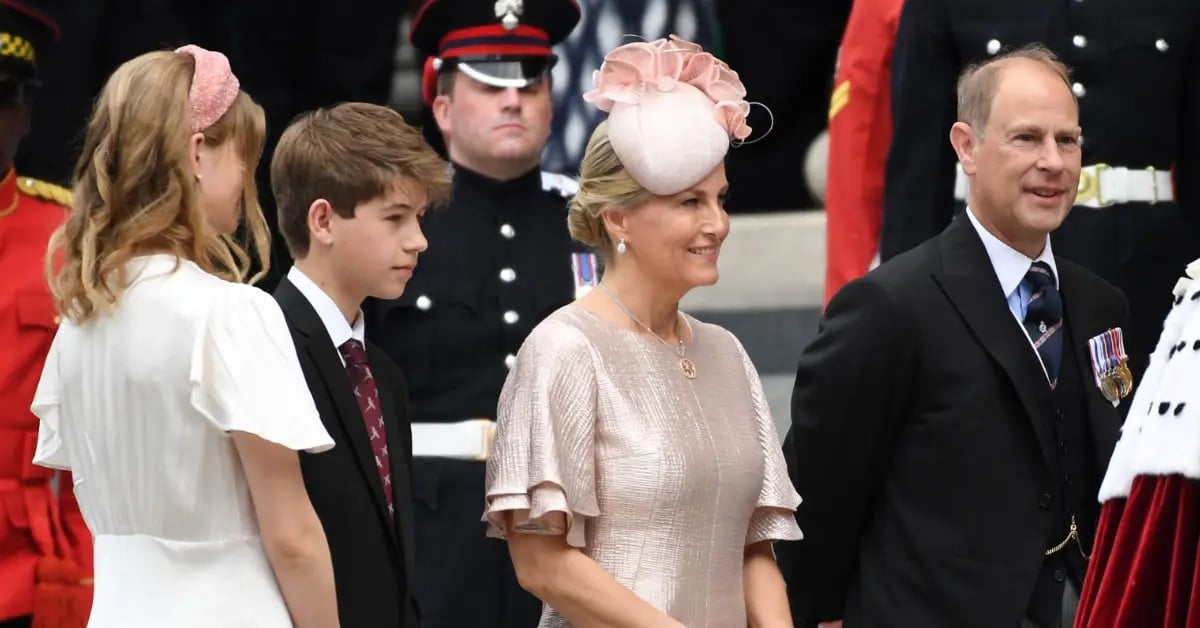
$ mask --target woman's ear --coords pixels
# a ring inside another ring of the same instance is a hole
[[[609,235],[611,242],[615,243],[621,240],[628,240],[628,227],[629,217],[628,212],[612,209],[604,209],[600,213],[605,229]]]
[[[201,172],[201,154],[205,139],[203,133],[198,132],[193,134],[189,137],[188,148],[188,159],[193,169],[193,173],[199,179]]]

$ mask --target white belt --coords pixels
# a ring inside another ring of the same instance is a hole
[[[486,460],[495,434],[495,424],[492,420],[480,418],[451,423],[413,423],[411,427],[414,457],[432,457],[482,461]]]
[[[1156,203],[1174,201],[1171,172],[1152,169],[1131,169],[1123,167],[1111,167],[1104,163],[1082,167],[1075,205],[1096,208],[1106,207],[1113,204],[1136,202]],[[955,196],[957,200],[966,200],[969,182],[959,163],[956,167]]]

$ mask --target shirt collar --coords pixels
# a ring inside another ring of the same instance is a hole
[[[288,280],[293,284],[310,303],[323,323],[335,347],[339,347],[347,341],[353,338],[365,344],[364,319],[361,309],[357,314],[353,325],[349,324],[335,302],[313,281],[297,267],[293,265],[287,275]]]
[[[1044,248],[1036,259],[1032,259],[1003,242],[983,226],[969,207],[965,210],[970,221],[981,239],[1006,298],[1012,295],[1017,289],[1027,273],[1032,263],[1039,261],[1046,263],[1052,270],[1056,288],[1059,286],[1059,276],[1049,236],[1047,234]]]

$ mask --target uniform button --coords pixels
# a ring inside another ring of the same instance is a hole
[[[500,235],[506,239],[512,239],[515,235],[515,229],[509,224],[505,223],[499,228]]]
[[[516,361],[516,356],[512,354],[508,354],[505,358],[505,362],[506,368],[511,369],[515,365]]]
[[[1001,42],[997,39],[992,39],[987,42],[986,47],[987,53],[990,55],[994,55],[998,53],[1001,47]]]
[[[420,295],[415,302],[417,308],[421,310],[429,310],[432,306],[432,302],[430,298],[424,295]]]
[[[1059,583],[1064,582],[1066,577],[1063,569],[1059,568],[1060,569],[1056,569],[1053,576],[1055,581]]]
[[[500,280],[506,283],[510,283],[516,279],[516,275],[515,270],[509,268],[505,268],[500,271],[499,276]]]
[[[510,324],[514,324],[518,322],[520,317],[518,313],[510,310],[505,312],[503,316],[505,323]]]
[[[1072,90],[1076,97],[1083,98],[1086,94],[1086,87],[1081,83],[1077,82],[1072,85]]]
[[[1037,502],[1038,506],[1043,509],[1049,509],[1051,501],[1051,497],[1049,493],[1044,493],[1038,496]]]
[[[1087,43],[1087,38],[1083,35],[1076,34],[1072,39],[1074,46],[1078,48],[1082,48],[1086,47]]]
[[[1164,53],[1168,51],[1170,47],[1168,42],[1164,39],[1161,38],[1156,41],[1155,46],[1159,51]]]
[[[61,316],[57,315],[53,317],[53,324],[57,326],[61,324]]]

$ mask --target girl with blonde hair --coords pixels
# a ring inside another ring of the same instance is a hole
[[[791,619],[784,584],[773,557],[772,542],[801,538],[793,514],[800,500],[788,478],[777,435],[757,372],[738,340],[727,330],[679,312],[679,302],[690,289],[718,281],[717,257],[730,226],[723,205],[727,186],[723,162],[731,141],[747,138],[745,90],[730,67],[693,44],[675,38],[623,45],[608,54],[586,99],[610,114],[594,133],[582,161],[580,188],[568,211],[572,237],[599,250],[606,266],[598,288],[543,320],[526,340],[506,381],[497,412],[497,431],[488,461],[486,518],[491,536],[506,537],[519,582],[545,602],[540,626],[593,625],[655,627],[791,627]]]
[[[265,272],[269,243],[252,176],[263,149],[264,111],[242,90],[223,54],[187,45],[177,50],[146,53],[123,64],[110,78],[97,99],[75,175],[72,212],[52,240],[48,258],[50,287],[64,319],[52,346],[31,408],[41,421],[34,463],[73,471],[76,495],[95,542],[95,594],[90,626],[131,628],[167,626],[334,626],[338,625],[331,562],[323,531],[305,492],[296,451],[323,451],[333,446],[311,400],[283,317],[271,296],[244,283],[253,254]],[[246,238],[232,237],[244,220]]]

